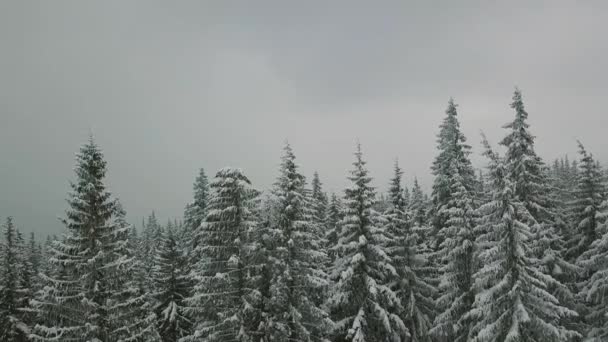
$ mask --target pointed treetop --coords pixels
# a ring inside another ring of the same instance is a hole
[[[529,126],[524,121],[528,118],[528,114],[525,110],[521,92],[519,88],[516,87],[514,93],[512,100],[511,107],[516,110],[516,118],[515,122],[523,125],[521,127],[527,128]],[[519,127],[515,126],[514,129]]]
[[[448,107],[446,110],[446,114],[449,116],[457,116],[457,109],[458,105],[454,102],[453,96],[452,98],[451,96],[448,102]]]
[[[394,164],[394,175],[390,182],[389,187],[389,195],[391,203],[397,208],[404,209],[405,207],[404,191],[401,185],[401,181],[403,173],[402,169],[399,166],[397,158]]]

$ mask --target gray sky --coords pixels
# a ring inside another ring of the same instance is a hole
[[[604,1],[506,1],[500,6],[486,1],[422,1],[417,4],[401,1],[0,1],[0,218],[12,214],[23,229],[54,233],[63,230],[56,217],[64,214],[68,180],[73,178],[74,154],[92,129],[109,162],[108,185],[121,198],[133,223],[154,209],[163,220],[180,215],[191,196],[191,185],[199,167],[205,167],[209,175],[225,165],[241,167],[259,189],[269,188],[275,178],[284,139],[289,140],[307,177],[317,168],[328,190],[342,189],[352,158],[356,137],[360,139],[377,187],[385,190],[395,156],[401,161],[408,183],[417,175],[427,189],[431,182],[429,167],[435,153],[435,136],[450,95],[459,103],[461,124],[476,152],[474,162],[481,167],[479,130],[484,130],[495,144],[503,134],[500,126],[513,118],[509,105],[515,84],[522,89],[540,154],[548,160],[565,153],[574,156],[578,137],[602,160],[606,160],[606,97],[608,73],[608,4]]]

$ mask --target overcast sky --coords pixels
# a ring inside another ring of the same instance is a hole
[[[421,1],[417,4],[403,1],[40,1],[0,0],[0,219],[12,214],[21,228],[46,234],[60,232],[69,180],[73,178],[74,154],[92,130],[109,163],[108,186],[123,201],[132,222],[139,224],[141,217],[155,209],[161,219],[181,216],[185,204],[190,200],[192,183],[199,167],[212,174],[222,166],[242,167],[257,188],[268,189],[276,175],[284,140],[289,139],[304,173],[309,177],[317,169],[327,190],[340,191],[352,161],[356,138],[360,140],[377,188],[385,191],[394,158],[399,158],[409,184],[416,175],[427,189],[432,181],[429,170],[435,151],[435,137],[450,96],[459,104],[461,125],[475,151],[474,164],[484,166],[479,154],[480,129],[495,143],[505,134],[500,127],[514,116],[509,106],[514,86],[521,87],[539,152],[546,159],[575,154],[577,137],[603,161],[607,158],[608,3],[604,1],[503,1],[501,6],[487,1]]]

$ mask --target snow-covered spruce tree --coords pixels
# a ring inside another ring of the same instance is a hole
[[[53,236],[47,235],[46,239],[42,247],[41,258],[40,270],[38,274],[39,287],[37,291],[41,290],[44,283],[41,275],[52,275],[53,270],[53,266],[49,259],[51,258],[51,253],[52,247],[55,241]]]
[[[106,190],[104,183],[106,167],[102,152],[91,137],[89,141],[81,147],[76,159],[76,181],[71,183],[72,191],[69,195],[67,217],[63,221],[68,229],[62,241],[56,241],[52,246],[50,260],[53,266],[51,272],[43,277],[44,285],[32,303],[39,313],[42,322],[35,326],[32,338],[37,341],[153,341],[129,324],[133,316],[124,312],[134,298],[122,295],[129,286],[123,275],[128,273],[130,264],[128,255],[124,252],[126,231],[125,224],[119,223],[121,208]]]
[[[333,192],[327,206],[327,211],[325,215],[325,220],[324,224],[326,231],[325,238],[327,254],[328,254],[328,264],[332,267],[335,261],[336,255],[335,251],[330,248],[336,246],[338,242],[339,236],[340,226],[339,222],[343,219],[342,212],[342,205],[340,200],[336,194]],[[332,272],[326,272],[329,274]]]
[[[571,309],[574,307],[573,296],[569,288],[556,279],[559,278],[564,279],[568,274],[572,275],[576,273],[575,266],[565,260],[563,244],[564,239],[557,227],[555,211],[557,206],[552,200],[551,185],[548,176],[548,171],[540,157],[535,153],[534,142],[535,138],[529,130],[528,115],[524,107],[521,92],[516,88],[511,106],[515,111],[515,117],[512,122],[504,126],[509,132],[500,144],[506,147],[505,164],[508,179],[513,183],[514,196],[524,205],[534,220],[530,227],[533,237],[531,246],[532,256],[539,261],[540,270],[550,276],[549,291],[560,300],[560,305],[568,305]],[[568,325],[574,323],[565,321],[561,323]]]
[[[31,231],[25,253],[28,262],[31,266],[32,274],[32,294],[40,289],[40,281],[38,275],[41,270],[42,257],[42,248],[40,244],[36,242],[35,233]]]
[[[556,281],[549,275],[541,271],[539,262],[534,257],[532,249],[533,241],[532,226],[538,224],[514,190],[518,180],[511,181],[508,163],[488,149],[485,154],[491,158],[490,175],[492,183],[492,200],[478,209],[481,216],[480,223],[475,229],[480,233],[477,242],[480,250],[479,257],[483,262],[481,269],[474,275],[478,292],[475,297],[474,308],[466,315],[476,321],[471,332],[471,342],[517,342],[532,341],[547,342],[570,341],[579,336],[577,332],[569,330],[560,324],[562,318],[577,314],[560,305],[558,300],[549,292],[549,286]]]
[[[411,213],[411,219],[413,224],[418,227],[426,227],[428,222],[427,217],[428,204],[425,197],[424,193],[421,188],[417,178],[415,178],[413,184],[409,206],[409,210]],[[431,239],[430,234],[426,238]]]
[[[464,184],[464,179],[459,174],[457,165],[458,161],[453,160],[450,183],[452,187],[450,200],[439,210],[439,214],[445,217],[444,225],[439,232],[442,240],[436,255],[441,266],[439,271],[440,277],[439,288],[440,296],[437,301],[439,314],[435,319],[431,333],[448,341],[464,342],[468,339],[472,322],[465,314],[471,309],[474,300],[475,290],[473,284],[473,275],[475,271],[476,263],[474,259],[475,246],[475,236],[473,231],[475,218],[473,206],[474,198]]]
[[[270,290],[270,304],[268,322],[270,329],[269,341],[321,341],[323,337],[331,328],[331,323],[326,312],[318,306],[318,296],[323,293],[328,284],[326,275],[323,269],[327,257],[323,251],[322,241],[317,234],[318,230],[315,221],[320,218],[315,217],[317,202],[313,195],[310,202],[305,190],[305,177],[298,172],[298,167],[295,162],[295,156],[289,144],[286,144],[277,180],[273,190],[278,206],[278,219],[276,227],[272,227],[275,247],[270,259],[272,274]],[[317,188],[321,187],[317,177]]]
[[[465,314],[471,309],[474,300],[473,275],[475,266],[474,257],[474,203],[477,189],[476,174],[469,159],[470,147],[465,143],[466,139],[460,130],[455,103],[450,99],[446,113],[446,117],[440,127],[438,138],[438,153],[432,168],[434,179],[432,197],[432,218],[435,259],[440,268],[439,296],[437,303],[439,313],[435,319],[431,333],[438,338],[456,342],[465,342],[469,335],[471,323]]]
[[[188,306],[187,312],[195,322],[193,333],[181,340],[185,341],[230,341],[249,342],[255,340],[260,321],[259,310],[260,292],[257,288],[257,265],[254,256],[258,245],[249,238],[255,231],[257,222],[252,212],[254,197],[257,193],[251,187],[250,181],[239,169],[225,168],[217,172],[216,176],[210,185],[212,192],[208,208],[208,213],[198,232],[199,244],[195,253],[201,256],[191,271],[191,278],[194,282],[193,295],[185,301]]]
[[[193,202],[187,205],[184,212],[184,237],[188,243],[187,242],[188,252],[194,250],[197,246],[196,236],[197,236],[196,232],[199,228],[204,220],[207,213],[207,207],[209,200],[209,184],[208,179],[203,168],[199,169],[199,175],[197,176],[193,185],[193,192],[194,198]],[[193,255],[189,258],[196,259]],[[193,264],[195,260],[190,260]]]
[[[441,249],[439,245],[444,238],[441,234],[441,230],[450,225],[446,223],[450,218],[449,209],[454,206],[454,202],[451,201],[454,189],[455,175],[462,180],[460,182],[464,188],[467,198],[474,193],[476,184],[476,175],[469,158],[471,148],[466,142],[466,138],[460,129],[460,124],[458,120],[457,106],[452,99],[450,99],[446,111],[446,116],[440,126],[440,131],[438,135],[437,144],[438,154],[435,159],[431,168],[434,178],[431,197],[432,204],[431,209],[431,218],[433,230],[433,234],[436,241],[435,250]]]
[[[435,269],[428,275],[437,278],[437,267],[436,254],[434,250],[434,242],[433,231],[428,218],[429,206],[430,202],[422,190],[417,178],[414,178],[414,180],[407,208],[411,230],[418,238],[417,245],[417,252],[428,261],[428,265]],[[438,278],[432,281],[434,285],[438,285]]]
[[[154,210],[143,223],[143,231],[139,240],[140,245],[138,251],[140,263],[143,268],[143,274],[146,279],[151,279],[154,266],[154,260],[156,253],[160,247],[163,235],[163,226],[159,223]],[[145,289],[149,292],[153,292],[154,290],[152,282],[147,281],[145,284]]]
[[[46,322],[36,326],[34,340],[88,341],[107,341],[110,336],[110,323],[106,303],[110,295],[106,275],[105,265],[109,257],[106,250],[115,228],[111,219],[114,209],[114,204],[103,182],[106,171],[106,164],[101,151],[91,137],[88,143],[82,146],[76,158],[77,164],[75,169],[76,181],[71,184],[72,190],[68,199],[69,208],[66,212],[67,216],[63,221],[67,228],[67,232],[63,241],[57,241],[53,247],[51,261],[58,269],[55,276],[45,276],[45,285],[34,304],[45,318]]]
[[[255,242],[249,260],[253,270],[252,274],[257,278],[252,280],[259,294],[259,298],[256,302],[255,310],[257,310],[257,315],[260,319],[260,323],[255,334],[257,339],[261,342],[267,342],[271,334],[271,329],[269,325],[270,309],[272,276],[273,272],[270,260],[271,256],[275,254],[275,232],[274,227],[278,227],[279,217],[279,203],[277,198],[270,192],[266,192],[263,198],[260,192],[256,191],[255,200],[252,202],[253,206],[252,213],[257,224],[257,228],[249,235],[250,240]]]
[[[397,276],[392,280],[392,287],[401,301],[402,311],[400,315],[408,329],[410,336],[407,341],[416,342],[431,342],[431,337],[429,333],[432,323],[435,307],[434,297],[436,290],[423,276],[428,273],[425,259],[418,253],[417,246],[418,237],[410,228],[410,220],[407,210],[401,180],[403,172],[395,161],[394,176],[390,182],[388,195],[390,206],[384,215],[386,220],[386,230],[390,238],[387,250],[395,268]]]
[[[370,184],[371,179],[365,166],[360,146],[358,144],[353,169],[348,178],[353,184],[345,190],[345,217],[341,223],[342,228],[339,235],[339,241],[335,249],[339,254],[332,276],[336,281],[328,302],[336,325],[334,331],[335,341],[367,342],[376,341],[405,341],[408,335],[407,328],[398,313],[402,312],[398,298],[387,282],[398,275],[385,249],[388,239],[385,229],[376,225],[376,214],[372,209],[375,199],[375,190]]]
[[[186,313],[185,310],[184,300],[190,296],[190,283],[187,276],[188,262],[185,252],[179,249],[174,229],[171,224],[165,231],[165,235],[161,247],[157,253],[153,273],[153,279],[156,290],[154,296],[156,303],[155,311],[158,318],[157,323],[158,330],[163,342],[177,342],[181,337],[188,336],[193,323]]]
[[[597,217],[600,206],[606,198],[606,194],[605,178],[602,169],[594,159],[592,154],[588,153],[582,143],[578,142],[579,152],[581,159],[578,165],[580,170],[576,182],[576,187],[573,194],[574,199],[570,203],[570,210],[572,217],[573,226],[570,238],[567,244],[568,248],[567,257],[574,263],[581,254],[585,252],[589,247],[598,237],[597,231],[599,223]]]
[[[161,341],[155,325],[155,316],[152,310],[151,297],[141,283],[150,281],[143,278],[143,272],[142,263],[137,258],[137,253],[135,249],[137,241],[133,226],[126,222],[126,212],[120,202],[116,200],[113,220],[115,228],[110,242],[106,248],[110,262],[104,267],[106,271],[106,279],[110,285],[110,291],[111,295],[107,303],[111,326],[110,341],[131,342],[150,342]],[[131,237],[134,237],[134,241],[130,241]]]
[[[608,221],[608,201],[605,201],[600,208],[596,220],[603,222],[598,228],[596,232],[598,238],[594,240],[586,251],[578,258],[578,263],[584,270],[588,277],[583,283],[580,294],[588,308],[586,317],[586,322],[589,327],[586,341],[591,342],[600,342],[608,340]]]
[[[327,211],[328,201],[327,194],[323,191],[322,184],[320,180],[319,175],[317,171],[315,171],[311,183],[312,190],[311,194],[313,214],[313,217],[315,225],[324,232],[323,226],[324,226],[326,211]]]
[[[0,280],[0,341],[13,342],[27,342],[30,328],[24,321],[24,304],[23,297],[24,291],[30,290],[23,287],[23,279],[20,267],[20,252],[18,242],[18,232],[13,223],[12,217],[8,217],[4,226],[3,232],[4,242],[0,247],[1,264],[0,269],[2,273]]]
[[[26,242],[21,232],[17,228],[16,233],[15,245],[17,252],[17,265],[19,272],[18,283],[19,281],[19,296],[20,300],[18,306],[21,312],[21,318],[24,324],[29,327],[32,327],[35,320],[35,313],[30,306],[30,302],[34,297],[34,291],[37,281],[37,275],[34,269],[34,266],[30,252],[29,246]]]

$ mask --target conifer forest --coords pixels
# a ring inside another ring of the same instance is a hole
[[[303,175],[297,158],[299,146],[284,143],[278,167],[265,170],[276,177],[271,191],[262,191],[248,179],[247,170],[232,168],[194,170],[192,197],[180,218],[164,223],[153,212],[142,222],[129,222],[125,205],[107,189],[106,172],[112,168],[93,135],[78,149],[72,174],[64,175],[70,181],[62,220],[64,233],[39,236],[22,232],[9,212],[0,212],[3,221],[0,248],[0,341],[5,342],[528,342],[608,342],[608,174],[580,137],[577,157],[543,160],[536,151],[537,140],[520,90],[514,90],[510,107],[511,118],[502,128],[502,136],[464,137],[457,103],[450,99],[436,134],[434,161],[429,167],[433,182],[429,190],[403,176],[408,160],[395,160],[391,179],[377,179],[368,170],[365,142],[353,138],[352,164],[342,170],[348,186],[330,194],[324,189],[323,174]],[[483,167],[473,167],[471,141],[483,145]]]

